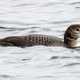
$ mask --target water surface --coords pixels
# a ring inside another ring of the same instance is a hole
[[[52,35],[58,37],[63,38],[64,33],[68,26],[73,23],[79,23],[80,19],[80,1],[78,0],[0,0],[0,37],[2,38],[8,36],[17,35],[21,35],[36,34],[45,34]],[[27,80],[25,79],[32,80],[76,80],[80,79],[80,48],[76,49],[68,49],[64,47],[55,47],[37,46],[23,48],[15,47],[4,47],[0,46],[0,80]]]

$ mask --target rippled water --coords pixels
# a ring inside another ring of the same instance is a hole
[[[80,1],[78,0],[0,0],[0,38],[13,35],[24,35],[37,33],[38,34],[46,34],[56,36],[62,38],[63,38],[64,32],[69,25],[73,23],[79,23],[80,19]],[[0,45],[0,80],[76,80],[80,79],[80,48],[76,49],[69,49],[62,47],[54,47],[38,46],[22,48],[16,47],[1,47]]]

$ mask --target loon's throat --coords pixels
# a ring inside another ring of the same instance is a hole
[[[75,42],[75,46],[78,47],[80,47],[80,38],[78,38]]]

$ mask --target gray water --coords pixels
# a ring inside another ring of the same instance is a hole
[[[2,38],[7,36],[18,35],[36,34],[46,34],[58,37],[63,38],[64,33],[67,28],[70,24],[80,23],[80,1],[78,0],[0,0],[0,37]],[[0,80],[79,80],[80,78],[80,48],[76,49],[70,49],[63,47],[55,47],[37,46],[23,48],[15,47],[4,47],[0,46]]]

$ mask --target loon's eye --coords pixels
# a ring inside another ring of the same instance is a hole
[[[80,31],[77,27],[76,31]]]

